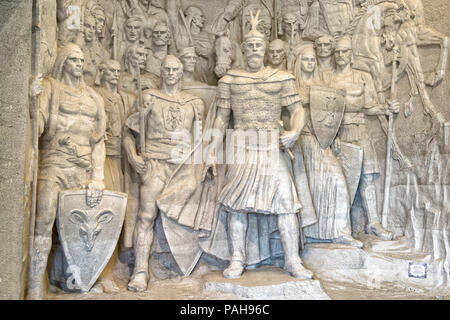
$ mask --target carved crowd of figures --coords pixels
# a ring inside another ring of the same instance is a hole
[[[223,274],[229,278],[240,277],[247,266],[263,264],[281,253],[274,250],[273,240],[280,242],[285,256],[284,269],[294,277],[309,279],[314,275],[303,266],[299,254],[301,246],[308,242],[325,241],[360,248],[364,244],[352,236],[351,210],[356,196],[360,197],[367,220],[366,232],[388,242],[395,236],[381,221],[376,183],[384,174],[368,125],[368,117],[376,116],[392,142],[388,147],[396,160],[408,164],[388,123],[403,109],[407,118],[412,112],[419,96],[426,114],[444,127],[445,118],[429,97],[426,86],[436,86],[444,79],[449,39],[425,25],[422,0],[230,0],[213,16],[206,16],[206,0],[190,6],[179,0],[57,0],[58,53],[52,74],[34,84],[32,94],[39,97],[39,108],[30,112],[38,126],[40,155],[36,220],[28,286],[28,298],[42,298],[45,293],[45,273],[52,244],[52,231],[57,213],[59,191],[87,188],[86,203],[92,209],[102,201],[103,190],[126,193],[128,200],[118,251],[121,261],[133,265],[128,290],[145,291],[149,280],[149,259],[152,252],[156,217],[160,216],[165,241],[181,272],[189,276],[203,252],[231,262]],[[424,75],[418,48],[424,45],[440,45],[441,52],[436,71]],[[411,87],[410,99],[402,106],[396,94],[396,83],[406,73]],[[266,140],[234,145],[229,142],[250,131],[265,135]],[[222,149],[233,155],[234,163],[220,161],[214,152]],[[206,158],[199,166],[192,161],[203,150],[208,150]],[[86,229],[79,230],[94,243],[98,233]],[[221,133],[209,138],[209,148],[204,149],[208,128]],[[89,217],[73,216],[82,225],[88,225]],[[224,139],[229,129],[233,129],[230,139]],[[182,131],[186,139],[174,138]],[[272,161],[273,151],[280,161]]]

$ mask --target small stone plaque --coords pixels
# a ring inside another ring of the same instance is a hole
[[[426,279],[427,277],[427,265],[426,263],[410,262],[409,261],[408,270],[408,277],[413,278]]]

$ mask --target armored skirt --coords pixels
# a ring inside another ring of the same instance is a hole
[[[302,207],[298,198],[294,183],[289,170],[282,153],[277,143],[269,144],[252,144],[246,143],[243,145],[236,144],[229,148],[227,154],[231,153],[234,157],[232,162],[227,159],[228,164],[224,187],[219,197],[219,202],[230,212],[248,213],[271,214],[277,215],[298,213]],[[238,130],[232,134],[237,134]]]

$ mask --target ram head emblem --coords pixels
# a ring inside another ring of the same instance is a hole
[[[75,224],[79,226],[79,234],[84,244],[85,248],[88,252],[92,251],[96,240],[102,229],[104,225],[109,223],[113,218],[113,214],[111,210],[107,209],[102,211],[97,215],[92,217],[83,210],[76,209],[71,211],[69,217],[70,221]]]

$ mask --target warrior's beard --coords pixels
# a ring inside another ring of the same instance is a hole
[[[258,54],[252,54],[247,57],[247,62],[248,66],[252,69],[257,69],[262,68],[260,67],[264,65],[264,55]]]

